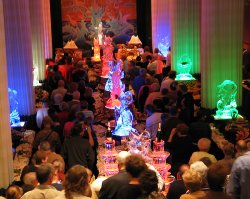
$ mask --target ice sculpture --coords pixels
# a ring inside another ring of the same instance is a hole
[[[93,46],[94,53],[94,57],[91,59],[95,62],[100,62],[101,61],[100,56],[100,48],[98,40],[97,40],[95,37],[93,41],[94,47]]]
[[[118,107],[115,107],[115,114],[116,122],[116,126],[113,132],[111,133],[116,136],[129,136],[131,132],[136,132],[137,130],[133,128],[133,115],[128,106],[133,102],[133,97],[131,92],[129,91],[125,92],[122,92],[119,98],[121,103],[121,105],[118,109]]]
[[[102,22],[100,22],[98,26],[98,41],[99,45],[102,45],[103,43],[103,29]]]
[[[39,83],[38,74],[38,68],[36,65],[33,69],[33,86],[41,86],[41,83]]]
[[[217,95],[219,99],[217,103],[217,109],[215,119],[230,119],[238,116],[237,104],[236,102],[237,86],[234,81],[228,80],[224,80],[221,84],[217,86]]]
[[[104,38],[103,49],[103,56],[102,60],[103,58],[102,74],[101,76],[107,78],[110,68],[108,62],[109,64],[109,62],[114,60],[113,55],[113,51],[114,47],[112,45],[112,38],[110,37],[106,37]]]
[[[169,43],[169,38],[166,36],[160,39],[160,38],[157,39],[160,40],[157,47],[158,47],[160,51],[163,55],[164,56],[166,57],[169,52],[170,42]],[[158,35],[159,38],[160,36]]]
[[[18,111],[18,106],[17,95],[17,91],[15,90],[11,90],[13,89],[8,88],[9,101],[10,111],[10,124],[13,125],[20,123],[20,119]]]
[[[124,73],[122,70],[122,62],[120,59],[115,65],[113,62],[113,61],[108,62],[108,66],[110,67],[110,70],[108,74],[108,78],[106,82],[105,89],[106,91],[110,91],[110,97],[107,102],[106,104],[106,108],[113,109],[115,108],[115,106],[119,107],[121,103],[120,102],[118,98],[125,89],[125,85],[122,83],[121,79],[124,78]]]
[[[190,58],[186,55],[183,55],[178,62],[178,69],[179,73],[176,77],[175,80],[195,80],[195,79],[190,73],[191,68],[192,64],[192,62]]]

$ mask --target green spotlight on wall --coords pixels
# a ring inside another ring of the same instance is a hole
[[[192,62],[190,58],[186,55],[183,55],[179,60],[177,64],[178,64],[178,69],[179,73],[176,77],[175,80],[195,80],[195,79],[190,73],[191,68],[192,66]]]
[[[221,84],[217,86],[217,96],[219,99],[217,103],[217,108],[216,115],[213,117],[216,119],[230,119],[239,117],[238,110],[236,109],[237,107],[236,98],[237,90],[237,86],[234,81],[228,80],[224,80]]]

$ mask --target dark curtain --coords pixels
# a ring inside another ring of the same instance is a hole
[[[61,9],[61,0],[50,0],[50,5],[51,19],[52,37],[52,43],[53,53],[53,57],[55,57],[55,49],[58,48],[62,48],[63,46],[62,28],[62,24]]]
[[[136,0],[137,12],[137,33],[144,47],[146,45],[152,47],[152,41],[151,16],[151,0]]]

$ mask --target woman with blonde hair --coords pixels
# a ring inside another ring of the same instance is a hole
[[[90,199],[91,197],[91,191],[90,186],[88,181],[89,181],[87,170],[84,166],[78,165],[74,165],[76,166],[71,167],[66,174],[65,179],[65,180],[63,183],[64,190],[63,194],[55,198],[58,199]]]

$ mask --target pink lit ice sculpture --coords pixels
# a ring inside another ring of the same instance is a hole
[[[113,109],[116,107],[114,106],[120,107],[121,103],[118,98],[125,89],[125,85],[122,83],[121,79],[124,78],[124,73],[122,70],[122,62],[120,59],[115,65],[112,61],[108,62],[108,66],[110,67],[110,70],[108,74],[108,78],[106,82],[105,89],[105,90],[110,92],[110,97],[107,102],[106,104],[106,108]]]
[[[108,75],[110,68],[108,62],[109,64],[109,62],[114,60],[113,55],[113,51],[114,47],[112,45],[112,38],[110,37],[106,37],[104,38],[103,47],[103,55],[102,60],[103,58],[102,74],[101,76],[107,78],[108,76]]]

